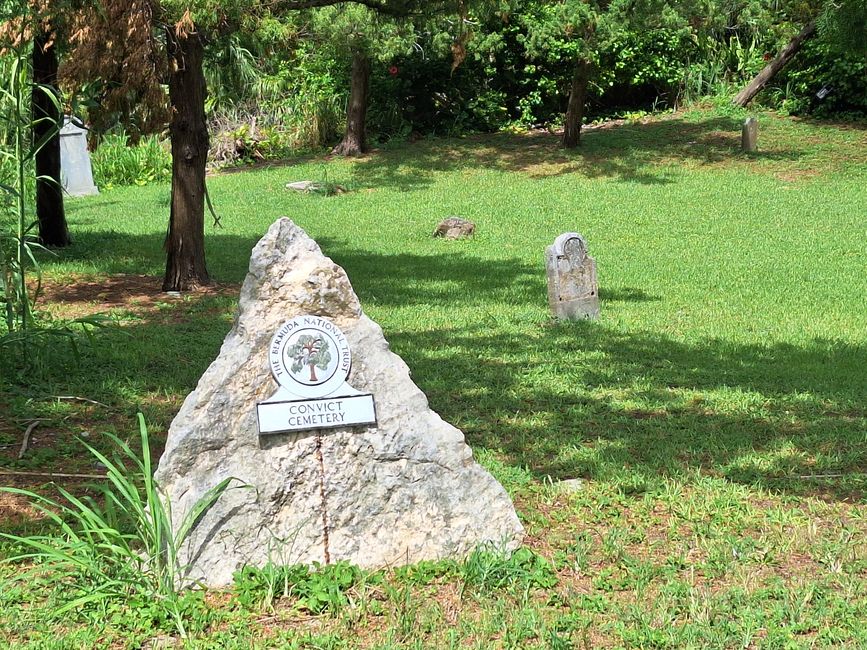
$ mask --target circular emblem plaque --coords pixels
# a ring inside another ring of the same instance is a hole
[[[304,315],[283,323],[274,335],[269,346],[269,363],[272,374],[279,385],[295,395],[308,398],[325,397],[340,388],[347,379],[351,365],[351,356],[347,339],[341,330],[329,320],[323,317]]]

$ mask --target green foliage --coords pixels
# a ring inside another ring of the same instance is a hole
[[[234,479],[228,477],[206,492],[181,522],[173,520],[170,504],[154,481],[148,433],[143,416],[139,413],[140,454],[114,434],[105,434],[115,447],[111,458],[87,443],[82,443],[96,461],[106,468],[106,482],[94,487],[100,498],[79,497],[62,487],[57,488],[61,500],[55,500],[27,490],[3,486],[0,491],[25,497],[55,528],[49,533],[26,536],[0,532],[1,537],[18,545],[24,550],[5,561],[33,563],[31,567],[16,574],[13,580],[20,581],[47,575],[65,587],[67,602],[57,610],[58,614],[96,604],[103,608],[114,602],[160,603],[158,612],[166,612],[179,634],[186,635],[184,611],[187,605],[180,592],[184,582],[184,567],[179,564],[179,551],[201,517],[228,488]]]
[[[301,605],[313,613],[318,613],[326,611],[337,611],[348,602],[347,592],[356,584],[361,575],[360,569],[344,561],[322,566],[316,565],[313,571],[309,574],[308,579],[298,585],[298,593]]]
[[[787,112],[795,114],[812,114],[823,117],[841,116],[860,117],[867,116],[867,58],[855,52],[840,52],[837,46],[823,37],[806,42],[795,63],[782,72],[771,88],[767,89],[765,101]],[[826,85],[830,91],[825,98],[816,97],[816,93]]]
[[[239,97],[249,98],[257,97],[261,98],[262,93],[256,91],[264,76],[257,64],[257,58],[251,50],[246,47],[243,40],[244,34],[237,32],[213,44],[210,48],[204,65],[208,95],[206,99],[207,110],[230,107],[237,103]]]
[[[424,586],[430,584],[436,579],[451,576],[457,573],[454,561],[440,560],[441,561],[424,560],[414,564],[400,567],[397,567],[394,571],[394,575],[396,580],[405,584]]]
[[[867,56],[867,0],[826,0],[823,4],[822,12],[818,21],[820,32],[824,39],[835,52],[862,58]]]
[[[238,161],[247,163],[257,161],[282,159],[287,157],[296,150],[291,146],[289,137],[285,131],[275,126],[259,126],[254,119],[250,122],[242,124],[234,130],[220,133],[218,137],[227,138],[233,149],[232,153],[236,156]]]
[[[343,125],[347,98],[350,52],[361,50],[373,61],[368,125],[372,140],[403,139],[418,133],[451,134],[531,126],[556,126],[562,120],[573,63],[578,55],[595,62],[589,91],[586,121],[666,109],[709,96],[725,97],[748,80],[818,9],[820,3],[769,3],[759,0],[747,2],[673,3],[657,0],[603,3],[526,1],[506,4],[468,3],[466,20],[436,13],[442,3],[402,18],[348,2],[299,12],[242,1],[229,3],[204,0],[193,3],[167,3],[166,8],[171,17],[185,8],[211,32],[206,63],[212,166],[282,159],[295,153],[315,151],[334,143]],[[788,69],[799,77],[787,76],[762,96],[764,102],[790,112],[859,113],[861,79],[858,56],[840,57],[827,51],[810,63],[803,54]],[[128,183],[162,178],[163,162],[152,158],[145,171],[133,173],[135,162],[124,159],[114,171]],[[824,103],[809,99],[832,76],[837,95]],[[832,3],[824,3],[826,17],[841,17],[862,0],[854,0],[831,12]],[[214,28],[213,8],[219,5],[219,20],[238,27],[229,33]],[[827,43],[843,42],[832,29],[827,26]],[[464,54],[455,70],[453,46]]]
[[[260,30],[242,44],[244,51],[252,54],[256,62],[243,73],[228,74],[225,69],[234,63],[246,61],[245,57],[225,55],[219,43],[210,49],[212,55],[206,62],[205,70],[210,92],[207,104],[210,115],[211,145],[209,157],[212,164],[222,166],[243,162],[279,159],[298,152],[316,151],[335,140],[343,118],[345,98],[348,91],[348,71],[339,67],[327,50],[322,53],[313,40],[274,42],[275,35],[268,31],[264,36]],[[278,34],[290,28],[277,21],[271,21]],[[247,79],[244,83],[227,83],[226,79]]]
[[[306,565],[298,565],[284,566],[270,563],[261,568],[249,566],[235,572],[233,576],[234,590],[238,604],[245,608],[259,610],[272,610],[276,601],[280,598],[287,598],[297,593],[295,586],[305,581],[309,577],[310,571]]]
[[[532,57],[547,60],[566,60],[572,63],[581,57],[598,63],[597,45],[599,41],[596,32],[599,20],[605,9],[599,6],[602,3],[568,0],[564,2],[526,2],[518,18],[526,35],[522,40],[528,53]],[[602,23],[608,27],[611,23]]]
[[[14,50],[7,63],[7,79],[0,91],[0,118],[11,141],[11,147],[0,149],[0,158],[6,163],[1,169],[6,175],[0,179],[0,239],[0,309],[2,309],[4,330],[0,330],[0,349],[10,347],[25,360],[28,353],[28,334],[36,325],[28,282],[30,272],[37,276],[36,292],[38,296],[39,269],[33,252],[41,247],[34,233],[35,223],[30,212],[28,178],[32,169],[35,155],[44,142],[29,143],[33,126],[29,101],[31,87],[27,47],[21,46]],[[48,94],[54,102],[59,100],[52,94]]]
[[[356,52],[362,52],[372,61],[384,62],[411,51],[415,38],[412,21],[406,20],[397,20],[372,10],[365,6],[348,2],[325,7],[311,11],[309,24],[314,39],[319,45],[318,49],[319,53],[348,65],[352,54]]]
[[[128,136],[122,132],[107,134],[101,138],[98,146],[91,156],[95,183],[102,189],[107,190],[115,186],[130,185],[144,185],[163,182],[170,180],[172,164],[169,144],[155,135],[142,137],[136,144],[130,144]]]
[[[76,333],[105,323],[99,315],[63,322],[53,321],[48,314],[36,312],[35,304],[40,294],[42,275],[37,255],[47,250],[39,243],[33,205],[35,156],[61,128],[55,122],[38,141],[34,141],[33,130],[37,123],[32,119],[30,101],[33,91],[44,93],[59,110],[60,99],[50,87],[32,84],[30,67],[29,46],[19,43],[4,59],[1,69],[6,75],[6,82],[0,89],[0,123],[7,142],[0,144],[0,313],[0,364],[11,373],[34,370],[43,362],[45,349],[59,340],[69,344],[73,353],[77,354]],[[26,6],[18,9],[26,17]],[[38,118],[51,123],[50,117]]]
[[[266,608],[271,609],[278,598],[294,598],[297,606],[314,614],[327,612],[336,614],[349,603],[348,593],[359,581],[363,575],[358,568],[343,560],[334,564],[322,565],[315,563],[312,569],[304,565],[281,566],[269,564],[262,568],[246,567],[234,574],[235,590],[239,604],[249,608]]]
[[[494,550],[481,548],[473,551],[465,561],[461,569],[464,589],[472,589],[482,592],[488,592],[504,589],[510,589],[523,591],[533,589],[546,589],[554,587],[557,583],[556,573],[548,561],[527,548],[522,547],[510,554]]]

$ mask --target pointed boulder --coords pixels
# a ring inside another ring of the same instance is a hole
[[[170,500],[176,527],[209,490],[231,476],[248,486],[244,489],[230,489],[200,518],[181,550],[180,563],[185,567],[186,579],[211,586],[229,585],[236,570],[251,565],[349,561],[363,567],[377,568],[447,557],[462,557],[486,542],[508,550],[517,547],[524,533],[504,487],[475,462],[461,432],[433,413],[402,359],[390,351],[380,327],[365,315],[344,270],[323,254],[316,243],[286,217],[275,222],[253,250],[248,274],[242,287],[238,316],[219,353],[172,423],[155,478]],[[344,333],[353,353],[348,383],[360,392],[374,395],[376,425],[263,435],[259,434],[255,404],[268,399],[278,388],[269,369],[268,343],[281,324],[304,314],[327,318]]]

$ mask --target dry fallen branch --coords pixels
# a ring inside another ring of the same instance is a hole
[[[35,420],[30,423],[25,432],[19,452],[17,458],[19,461],[23,458],[29,447],[29,444],[32,432],[40,423],[41,420]]]
[[[51,396],[45,399],[49,399],[61,401],[78,401],[85,402],[104,407],[105,408],[113,410],[111,406],[98,401],[87,398],[75,396]]]
[[[11,470],[0,469],[0,475],[7,475],[29,477],[71,478],[94,479],[104,479],[108,476],[104,474],[88,474],[66,473],[42,472],[15,471]]]

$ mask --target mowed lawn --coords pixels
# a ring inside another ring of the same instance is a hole
[[[540,559],[502,560],[483,554],[465,561],[357,576],[342,604],[315,613],[294,595],[272,600],[253,588],[190,597],[191,647],[391,648],[800,647],[867,646],[867,208],[867,128],[760,116],[759,152],[739,152],[741,116],[695,110],[658,119],[589,128],[575,154],[558,149],[556,136],[547,133],[434,139],[385,147],[355,161],[309,157],[281,166],[213,175],[208,188],[223,226],[207,226],[207,262],[217,288],[178,297],[159,294],[169,186],[119,188],[67,204],[73,247],[43,261],[47,284],[42,306],[60,317],[107,311],[121,320],[83,345],[78,363],[61,349],[27,380],[0,378],[0,468],[22,472],[94,472],[76,436],[100,445],[104,430],[135,440],[135,411],[144,412],[158,447],[180,403],[215,356],[228,330],[252,246],[278,216],[292,217],[347,271],[368,315],[378,322],[436,411],[464,432],[477,457],[509,490],[528,533],[527,545]],[[135,647],[171,630],[171,623],[135,603],[54,615],[70,588],[46,582],[10,583],[0,593],[0,644],[31,648]],[[580,231],[597,261],[602,312],[597,322],[555,323],[547,308],[543,250],[563,231]],[[0,531],[41,530],[39,519],[19,499],[0,496]],[[476,222],[475,238],[456,242],[431,238],[436,222],[453,214]],[[350,191],[334,196],[294,193],[283,186],[298,179],[338,183]],[[23,431],[34,418],[42,418],[28,453],[17,461]],[[0,482],[40,487],[47,478],[0,475]],[[564,479],[582,479],[578,491],[564,489]]]

